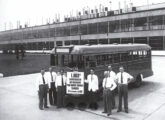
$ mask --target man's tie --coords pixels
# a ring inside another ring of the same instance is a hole
[[[107,81],[107,77],[105,83],[105,89],[106,87]]]
[[[110,77],[110,70],[108,76]]]
[[[123,83],[123,73],[121,71],[121,83]]]
[[[93,75],[91,75],[91,81],[93,81]]]
[[[52,72],[50,72],[51,76],[51,80],[53,83],[53,79]]]
[[[62,86],[64,86],[63,79],[63,74],[62,77]]]
[[[43,81],[43,84],[45,84],[45,80],[43,75],[42,77]]]

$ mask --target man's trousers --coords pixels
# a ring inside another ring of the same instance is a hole
[[[106,89],[106,87],[103,91],[103,98],[104,108],[104,112],[108,112],[106,113],[111,114],[112,106],[112,91],[110,89]]]
[[[43,85],[39,85],[39,93],[38,91],[39,99],[39,108],[42,109],[43,109],[43,104],[45,108],[46,106],[47,108],[47,96],[48,88],[48,84],[41,84]]]
[[[56,91],[55,84],[54,82],[51,82],[51,85],[49,91],[49,99],[50,105],[56,105],[57,103],[57,95]]]
[[[124,106],[125,110],[129,111],[128,110],[128,85],[124,84],[119,84],[118,87],[119,100],[119,104],[118,109],[120,112],[122,109],[122,98],[124,98]]]
[[[64,102],[65,90],[65,86],[58,86],[57,89],[57,107],[59,108],[64,106]]]

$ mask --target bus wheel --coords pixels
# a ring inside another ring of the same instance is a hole
[[[65,106],[68,110],[73,110],[75,106],[75,104],[70,102]]]
[[[140,87],[142,83],[143,77],[143,76],[144,75],[141,74],[137,75],[135,83],[134,82],[135,87]]]
[[[88,105],[84,102],[80,102],[78,105],[78,108],[81,110],[85,110],[85,109],[87,106]]]

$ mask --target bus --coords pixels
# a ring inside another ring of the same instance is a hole
[[[90,71],[90,69],[94,69],[96,75],[98,76],[99,80],[99,86],[101,91],[102,81],[104,77],[104,71],[106,71],[108,67],[106,66],[111,65],[114,72],[118,73],[120,68],[118,67],[123,66],[126,72],[130,73],[134,78],[130,83],[134,85],[136,87],[140,87],[143,79],[144,78],[148,77],[153,75],[152,67],[151,54],[151,48],[149,45],[145,44],[135,44],[129,43],[131,44],[110,44],[86,45],[77,45],[63,46],[59,46],[55,47],[52,51],[51,58],[51,65],[55,67],[55,70],[63,69],[65,72],[72,71],[75,67],[78,68],[79,73],[80,72],[84,72],[85,78],[86,78]]]

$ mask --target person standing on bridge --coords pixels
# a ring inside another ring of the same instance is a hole
[[[119,69],[120,72],[117,74],[118,90],[119,98],[119,104],[117,112],[121,112],[122,108],[122,97],[124,97],[124,104],[125,112],[128,113],[128,84],[131,79],[133,79],[133,77],[129,74],[126,72],[124,72],[124,69],[122,65]]]
[[[36,81],[36,87],[38,92],[39,98],[39,109],[42,110],[43,110],[43,105],[44,107],[45,108],[49,108],[47,105],[47,98],[48,86],[48,82],[45,76],[45,70],[42,69],[41,72],[38,77]]]
[[[108,77],[112,78],[111,79],[109,79],[116,83],[116,73],[112,70],[112,66],[110,64],[108,67],[108,72],[107,70],[108,76]],[[112,109],[116,108],[115,107],[115,90],[117,89],[113,89],[112,92]]]
[[[66,77],[64,74],[64,72],[62,69],[60,74],[60,72],[57,72],[56,80],[56,84],[54,85],[56,85],[57,95],[57,108],[60,108],[64,106],[64,101],[65,91]]]
[[[107,71],[104,73],[105,77],[103,80],[102,87],[103,85],[103,96],[104,110],[102,113],[107,113],[107,116],[111,115],[112,106],[112,102],[113,98],[112,93],[113,91],[117,86],[112,77],[109,77],[109,72]]]
[[[52,71],[52,67],[50,67],[48,72],[46,73],[46,77],[48,81],[49,87],[50,87],[49,90],[49,99],[50,105],[56,105],[57,99],[57,95],[55,85],[56,77],[56,73]]]
[[[88,88],[89,94],[89,100],[90,104],[89,102],[89,108],[96,109],[97,109],[98,105],[97,104],[97,92],[99,88],[99,84],[97,75],[94,74],[94,69],[93,71],[91,68],[90,73],[87,77]]]

